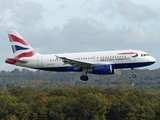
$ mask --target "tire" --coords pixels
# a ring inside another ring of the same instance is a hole
[[[132,77],[135,78],[136,76],[136,74],[132,74]]]

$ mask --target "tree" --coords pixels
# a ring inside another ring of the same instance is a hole
[[[130,111],[127,115],[130,119],[135,120],[135,119],[140,120],[145,120],[143,119],[150,120],[154,120],[155,116],[155,112],[153,110],[150,106],[142,106],[139,104],[135,105],[137,106],[132,106]]]
[[[12,118],[17,115],[15,113],[15,108],[17,103],[17,99],[15,97],[5,93],[1,95],[0,98],[0,118],[3,119],[7,119],[7,115],[9,117],[10,116]]]
[[[106,109],[109,105],[109,101],[107,101],[107,100],[101,93],[95,94],[90,93],[86,94],[81,97],[80,96],[79,103],[81,103],[79,108],[80,108],[81,115],[80,113],[81,120],[82,119],[87,119],[92,120],[90,119],[97,120],[104,120],[105,118],[105,113],[107,112]]]
[[[29,119],[29,115],[30,111],[28,106],[29,105],[23,102],[22,102],[18,104],[16,104],[15,109],[15,113],[18,119],[21,120],[25,120]]]
[[[127,115],[130,110],[131,104],[124,98],[120,98],[122,99],[118,99],[114,100],[111,106],[110,113],[109,111],[106,115],[106,119],[112,120],[114,119],[117,120],[115,119],[119,120],[123,120],[127,119]]]
[[[50,107],[49,105],[50,109],[49,110],[49,116],[51,119],[55,119],[55,120],[59,119],[60,120],[64,120],[66,115],[65,114],[63,111],[65,104],[67,104],[67,100],[68,98],[64,96],[57,96],[53,98],[52,99],[50,103]],[[68,112],[70,112],[69,110]]]

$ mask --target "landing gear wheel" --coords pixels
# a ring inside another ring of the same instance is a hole
[[[135,78],[136,76],[136,74],[132,74],[132,77]]]
[[[83,81],[88,81],[89,77],[88,79],[88,76],[85,76],[83,75],[79,78]]]
[[[85,81],[88,81],[89,77],[88,79],[88,76],[85,76]]]
[[[85,78],[85,76],[83,75],[79,78],[83,81]]]

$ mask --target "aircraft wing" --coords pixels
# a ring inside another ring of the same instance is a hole
[[[76,60],[64,57],[56,56],[58,58],[62,59],[64,63],[65,64],[69,64],[73,66],[76,66],[76,69],[85,68],[91,67],[93,65],[97,65],[95,63],[81,60]]]

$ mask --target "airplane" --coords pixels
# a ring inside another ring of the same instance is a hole
[[[154,57],[150,56],[145,52],[138,50],[123,50],[107,51],[87,52],[72,53],[54,54],[40,54],[33,49],[21,36],[17,31],[13,30],[9,31],[8,30],[8,35],[14,55],[14,58],[7,58],[5,62],[6,63],[14,65],[19,66],[35,69],[48,71],[63,72],[82,72],[82,76],[79,78],[83,81],[87,81],[89,79],[87,75],[88,73],[92,74],[103,75],[110,75],[115,73],[117,69],[122,69],[131,68],[132,72],[132,77],[134,78],[137,76],[134,72],[134,68],[148,66],[153,64],[157,61]]]

